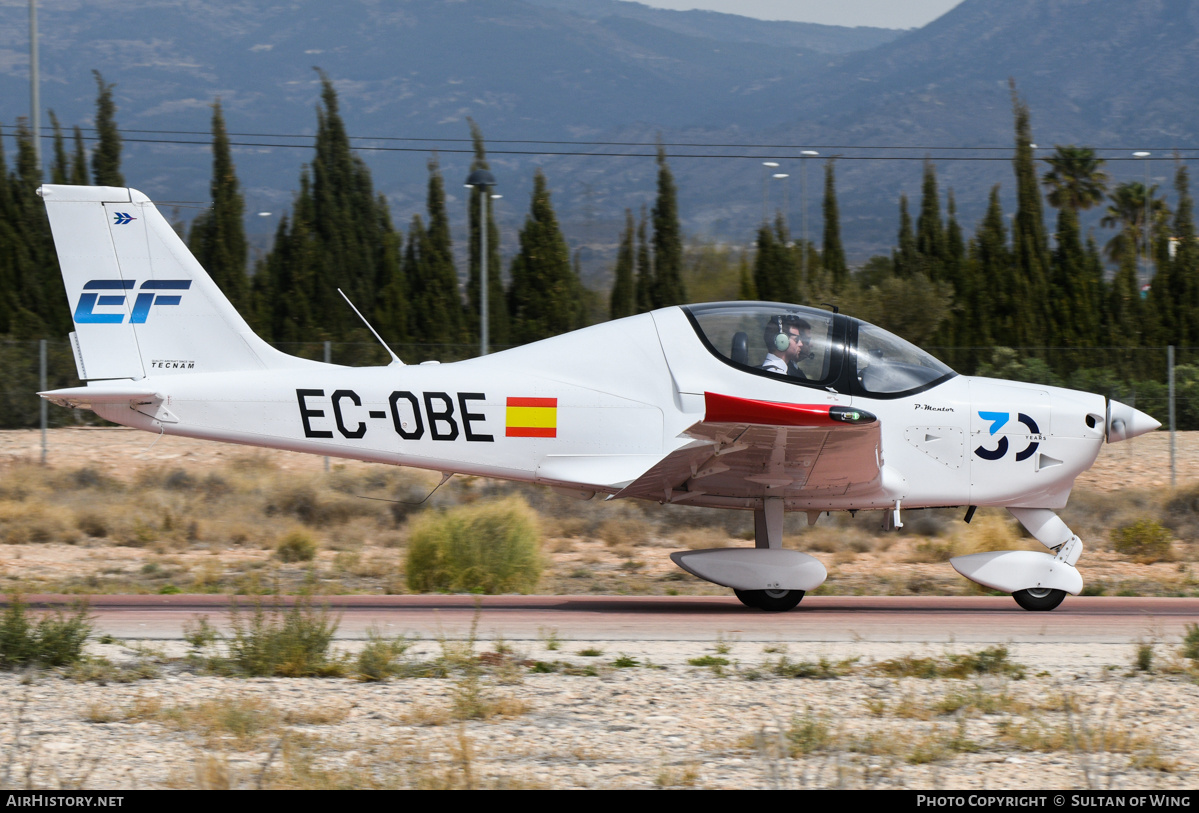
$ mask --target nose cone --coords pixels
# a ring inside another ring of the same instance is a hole
[[[1107,414],[1107,442],[1112,443],[1132,438],[1158,429],[1162,424],[1145,413],[1117,401],[1109,400]]]

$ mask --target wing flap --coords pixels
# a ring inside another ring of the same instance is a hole
[[[801,500],[839,496],[878,486],[881,468],[880,425],[876,417],[861,410],[835,406],[777,403],[706,393],[705,417],[682,434],[694,441],[666,456],[614,496],[700,504],[730,500],[756,500],[770,496]]]

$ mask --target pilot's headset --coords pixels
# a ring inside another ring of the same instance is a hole
[[[783,326],[782,317],[781,315],[777,317],[777,332],[773,340],[775,349],[780,352],[788,349],[790,342],[790,336]]]
[[[782,314],[776,318],[777,331],[773,340],[775,349],[781,352],[786,350],[790,343],[790,334],[784,329]],[[806,342],[804,348],[807,352],[799,359],[803,361],[809,360],[815,357],[815,353],[810,348],[810,340]]]

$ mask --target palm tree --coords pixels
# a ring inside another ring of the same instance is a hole
[[[1168,209],[1164,200],[1156,196],[1157,184],[1147,188],[1143,183],[1134,181],[1120,184],[1109,197],[1110,203],[1104,216],[1100,222],[1103,227],[1120,228],[1120,232],[1107,243],[1104,253],[1115,262],[1119,262],[1125,251],[1132,250],[1138,254],[1145,250],[1146,241],[1150,236],[1145,228],[1146,214],[1150,213],[1152,219],[1151,226],[1156,226],[1168,217]]]
[[[1056,153],[1046,160],[1052,169],[1042,177],[1042,184],[1049,190],[1048,201],[1055,208],[1069,207],[1076,212],[1088,209],[1102,201],[1110,178],[1102,169],[1105,161],[1095,157],[1094,149],[1070,145],[1056,145]]]

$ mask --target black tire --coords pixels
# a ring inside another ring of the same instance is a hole
[[[1032,588],[1014,592],[1012,595],[1019,606],[1028,611],[1051,611],[1060,605],[1066,596],[1066,592],[1062,590],[1045,588]]]
[[[799,590],[734,590],[735,593],[740,601],[748,607],[759,609],[770,612],[781,612],[790,610],[797,606],[805,595],[805,591]]]
[[[750,608],[758,609],[758,594],[763,591],[743,590],[734,589],[734,593],[743,605]]]

